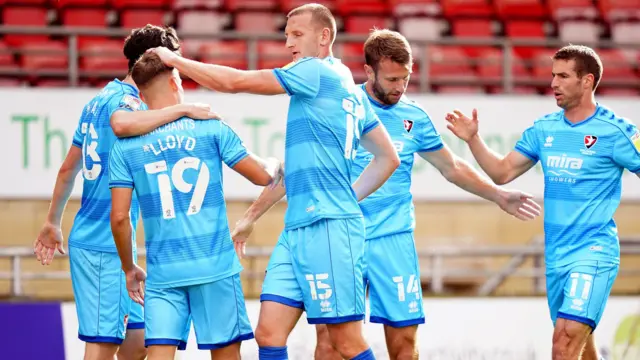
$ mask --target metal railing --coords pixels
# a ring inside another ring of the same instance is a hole
[[[428,92],[432,85],[469,85],[501,87],[505,93],[511,93],[516,85],[546,87],[550,82],[550,74],[548,80],[537,77],[517,76],[514,72],[514,48],[541,47],[551,49],[555,49],[568,44],[557,39],[517,38],[444,37],[436,40],[421,40],[409,39],[414,50],[414,60],[418,66],[418,73],[413,76],[418,80],[420,92]],[[118,28],[63,27],[59,26],[36,27],[24,26],[0,26],[0,35],[48,35],[67,39],[68,67],[64,70],[42,69],[0,69],[0,76],[26,76],[30,75],[66,77],[71,86],[78,86],[80,78],[89,77],[106,77],[123,76],[122,72],[88,70],[81,70],[79,64],[81,57],[96,53],[80,49],[78,45],[78,36],[96,36],[117,38],[121,40],[130,33],[130,29]],[[452,46],[450,45],[470,47],[492,47],[501,48],[503,56],[496,63],[496,59],[472,58],[472,66],[483,64],[503,67],[501,76],[478,77],[437,75],[430,72],[430,66],[437,63],[451,64],[460,60],[448,59],[431,59],[425,61],[430,48],[434,46]],[[258,42],[267,40],[284,42],[282,34],[251,34],[235,32],[222,32],[215,34],[208,34],[180,31],[181,40],[243,40],[247,42],[247,50],[245,54],[231,54],[235,58],[245,58],[249,69],[257,69],[261,55],[258,50]],[[367,36],[347,34],[339,34],[336,40],[335,55],[346,61],[365,63],[362,57],[343,56],[340,45],[347,43],[363,43]],[[608,79],[606,70],[601,86],[610,86],[640,89],[640,83],[634,78]],[[612,48],[640,51],[640,44],[600,41],[596,43],[582,43],[597,49]],[[550,68],[550,58],[523,61],[526,66],[531,66],[537,63]],[[45,50],[27,50],[15,48],[4,51],[19,54],[24,52],[45,54],[53,52]],[[615,59],[603,58],[605,68],[618,67]],[[107,56],[124,56],[120,53],[105,54]],[[195,57],[197,54],[187,52],[184,56]],[[291,59],[283,58],[283,65]]]
[[[434,294],[443,294],[445,289],[445,282],[458,279],[480,278],[482,283],[477,290],[477,295],[484,296],[493,294],[498,287],[508,278],[522,278],[533,279],[532,295],[544,293],[544,278],[545,274],[544,257],[544,245],[541,237],[536,237],[527,245],[438,246],[418,250],[418,255],[422,262],[421,279],[423,283],[429,282],[429,291]],[[11,280],[11,296],[23,296],[23,280],[51,280],[70,279],[70,273],[66,271],[25,272],[22,268],[23,259],[28,258],[32,261],[36,261],[32,249],[27,247],[9,247],[0,249],[0,258],[10,259],[11,264],[10,271],[0,271],[0,280]],[[247,247],[246,252],[247,266],[242,275],[252,281],[264,277],[264,269],[257,269],[256,260],[265,259],[270,256],[273,247]],[[445,259],[477,257],[485,258],[508,257],[512,258],[501,268],[480,268],[476,266],[460,267],[452,267],[445,265]],[[640,255],[640,237],[621,237],[621,255]],[[618,277],[631,276],[640,276],[640,267],[628,269],[624,267],[619,270]],[[525,259],[534,259],[533,268],[520,268]],[[139,249],[138,256],[145,257],[144,249]],[[425,268],[424,259],[429,262]]]

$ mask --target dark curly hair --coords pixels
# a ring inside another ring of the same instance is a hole
[[[175,29],[171,27],[163,27],[147,24],[146,26],[132,30],[131,34],[125,39],[123,52],[128,61],[128,71],[130,74],[136,62],[148,49],[158,47],[165,47],[175,52],[180,53],[180,41]]]

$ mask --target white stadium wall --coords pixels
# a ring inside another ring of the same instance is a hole
[[[5,89],[0,91],[2,102],[0,106],[0,131],[2,135],[0,146],[3,156],[3,167],[6,174],[0,181],[0,198],[42,199],[50,196],[59,166],[71,142],[82,107],[96,94],[95,90],[85,89],[72,90],[28,89]],[[523,132],[538,117],[558,110],[553,99],[546,96],[486,96],[414,95],[413,99],[425,108],[447,144],[459,155],[475,164],[466,146],[446,130],[444,114],[458,108],[469,115],[474,107],[478,109],[481,123],[481,132],[492,148],[503,153],[509,151]],[[208,103],[237,131],[249,149],[261,156],[283,156],[285,121],[287,114],[288,96],[265,96],[216,94],[208,91],[192,91],[186,93],[186,101]],[[478,199],[450,184],[442,176],[434,176],[436,170],[423,161],[417,161],[412,189],[416,200],[473,200]],[[238,175],[227,169],[225,176],[225,194],[229,200],[247,200],[256,196],[260,189],[245,181],[235,181]],[[601,102],[613,109],[621,116],[627,117],[639,125],[640,101],[621,98],[600,98]],[[516,182],[512,185],[541,197],[543,191],[543,179],[539,165]],[[640,181],[629,181],[631,174],[625,171],[623,186],[623,200],[640,200]],[[74,192],[74,197],[80,194],[81,178],[79,177]]]

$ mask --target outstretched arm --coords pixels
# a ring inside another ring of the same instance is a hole
[[[284,94],[285,90],[277,79],[272,70],[240,70],[225,66],[211,64],[207,64],[187,59],[180,56],[163,47],[148,50],[156,53],[166,65],[175,68],[181,73],[187,76],[201,85],[213,90],[226,93],[249,93],[265,95],[271,95]]]
[[[493,202],[499,206],[506,212],[522,220],[527,220],[532,219],[540,214],[540,206],[534,202],[530,195],[516,191],[511,191],[503,189],[495,185],[483,177],[476,171],[465,161],[454,154],[445,146],[436,151],[419,153],[420,156],[436,167],[447,180],[464,190]]]
[[[480,166],[495,183],[501,185],[509,183],[527,171],[536,164],[529,158],[516,151],[511,151],[507,156],[503,156],[490,149],[478,133],[478,119],[477,112],[474,108],[472,119],[466,116],[457,110],[452,113],[447,113],[446,120],[450,123],[446,126],[450,130],[458,137],[467,143],[474,157]]]
[[[117,110],[111,115],[110,122],[114,134],[120,138],[138,136],[148,133],[161,126],[176,120],[182,117],[187,116],[193,119],[204,120],[220,118],[217,114],[211,111],[209,104],[177,104],[163,109],[138,111]]]

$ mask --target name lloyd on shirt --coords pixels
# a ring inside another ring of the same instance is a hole
[[[168,135],[163,139],[158,139],[157,142],[158,149],[151,143],[147,144],[143,146],[143,151],[148,152],[150,151],[154,153],[154,155],[158,155],[165,151],[173,149],[183,149],[190,151],[194,149],[196,144],[196,139],[192,137],[180,135]]]

